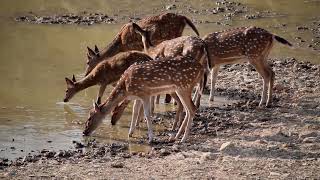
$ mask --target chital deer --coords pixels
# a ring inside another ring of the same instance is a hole
[[[149,32],[142,29],[137,24],[133,23],[132,26],[142,37],[142,41],[144,46],[144,51],[154,59],[159,59],[160,60],[165,57],[187,56],[191,57],[203,65],[203,69],[210,71],[211,66],[210,64],[211,62],[208,55],[205,43],[198,37],[188,36],[184,36],[169,40],[164,41],[156,46],[153,46],[151,43]],[[115,113],[112,117],[112,123],[116,123],[119,118],[120,118],[122,113],[126,107],[127,101],[120,105],[121,106],[116,107],[114,111]],[[198,107],[200,103],[200,97],[198,93],[197,93],[194,99],[196,106]],[[173,126],[173,130],[175,128],[179,118],[177,115]],[[179,110],[179,103],[178,108]]]
[[[67,85],[66,96],[65,94],[64,102],[68,102],[75,94],[89,87],[99,84],[100,86],[98,97],[99,102],[107,85],[115,83],[119,80],[124,71],[132,65],[132,64],[137,63],[144,62],[152,60],[148,55],[142,52],[136,51],[129,51],[120,53],[115,56],[111,57],[110,60],[104,61],[98,64],[86,77],[79,81],[76,81],[75,77],[73,76],[72,80],[65,78]]]
[[[187,139],[196,109],[191,98],[191,94],[194,87],[200,80],[203,76],[204,71],[203,66],[192,58],[181,56],[173,58],[169,58],[164,60],[145,62],[147,63],[132,66],[126,70],[109,96],[104,103],[99,105],[94,102],[94,108],[90,111],[83,135],[90,135],[98,126],[102,121],[105,116],[111,112],[113,108],[126,99],[136,99],[142,101],[144,109],[144,113],[147,121],[149,143],[153,138],[152,124],[150,118],[150,97],[160,94],[167,93],[171,93],[175,92],[179,97],[186,111],[186,115],[184,121],[175,137],[172,140],[178,139],[184,130],[184,135],[180,142],[183,142]]]
[[[163,13],[163,14],[147,17],[136,22],[141,28],[150,32],[151,40],[152,44],[156,45],[162,42],[162,41],[172,39],[181,36],[186,25],[190,26],[197,35],[199,36],[198,30],[192,22],[185,16],[172,13]],[[100,53],[96,47],[95,50],[88,48],[88,55],[87,66],[85,71],[85,75],[89,74],[92,69],[100,62],[106,59],[106,57],[111,57],[120,52],[123,52],[131,50],[143,50],[143,45],[141,40],[141,36],[135,32],[132,26],[132,22],[124,25],[111,43]]]
[[[262,76],[263,80],[263,87],[261,100],[258,106],[262,106],[264,105],[269,106],[271,102],[272,94],[272,90],[274,82],[274,73],[272,69],[267,62],[267,57],[273,45],[274,40],[286,45],[293,46],[286,40],[278,36],[272,34],[265,30],[261,28],[255,27],[240,27],[242,28],[231,29],[206,35],[203,39],[207,45],[211,61],[212,61],[213,68],[211,72],[211,88],[209,100],[212,101],[214,100],[214,89],[217,76],[220,66],[224,64],[230,64],[249,61],[247,62],[254,66],[258,73]],[[267,90],[268,92],[268,99],[267,96]]]

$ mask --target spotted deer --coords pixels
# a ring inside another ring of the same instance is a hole
[[[206,46],[202,39],[198,37],[188,36],[184,36],[169,40],[164,41],[156,46],[151,43],[149,32],[142,29],[137,24],[133,23],[132,25],[135,30],[142,36],[142,40],[144,47],[144,51],[154,59],[160,59],[166,57],[187,56],[191,57],[203,65],[203,69],[209,73],[211,66],[210,64],[211,62],[208,56]],[[115,108],[114,113],[111,119],[112,123],[116,123],[121,116],[129,101],[127,101]],[[199,94],[196,94],[194,101],[197,107],[199,106],[200,102],[200,98]],[[173,128],[174,130],[179,120],[177,120],[178,116],[177,115],[175,121]],[[179,110],[179,103],[178,108]]]
[[[186,115],[182,124],[176,136],[171,138],[171,140],[175,140],[179,138],[182,133],[185,132],[180,142],[184,142],[187,139],[196,109],[196,108],[192,101],[191,94],[194,87],[201,79],[204,73],[203,66],[192,58],[184,56],[180,56],[172,58],[165,58],[164,60],[154,61],[150,61],[143,64],[134,65],[126,70],[109,96],[104,103],[100,104],[94,103],[94,108],[90,111],[83,135],[90,135],[98,126],[102,121],[105,116],[111,112],[113,108],[126,99],[137,100],[141,101],[143,105],[145,117],[147,121],[148,133],[148,141],[152,143],[153,137],[153,133],[150,115],[150,97],[160,94],[169,93],[176,93],[181,101],[186,112]],[[131,122],[131,126],[129,136],[133,134],[133,127],[134,122]],[[134,114],[138,112],[133,112]]]
[[[274,82],[274,77],[275,75],[272,69],[267,62],[267,57],[273,45],[274,40],[286,45],[293,46],[286,40],[278,36],[272,34],[265,30],[261,28],[255,27],[239,27],[241,28],[231,29],[219,32],[215,32],[207,35],[202,38],[208,46],[208,50],[212,65],[214,66],[211,72],[211,88],[209,100],[212,101],[214,100],[214,89],[217,76],[220,66],[226,64],[232,64],[242,62],[248,62],[255,67],[258,73],[262,76],[263,80],[263,85],[262,96],[260,101],[259,106],[269,106],[271,102],[272,94],[272,90]],[[267,90],[268,92],[268,98],[267,95]]]
[[[89,87],[96,85],[100,85],[98,97],[99,102],[107,85],[115,83],[118,81],[125,70],[135,63],[144,62],[152,60],[148,55],[142,52],[138,51],[130,51],[126,52],[122,52],[110,58],[110,60],[100,62],[86,77],[79,81],[76,81],[75,77],[73,76],[72,80],[65,78],[67,84],[67,88],[64,100],[64,102],[68,102],[75,94]]]
[[[145,18],[140,20],[136,22],[142,29],[147,30],[150,34],[152,44],[156,45],[162,42],[162,41],[172,39],[181,36],[186,25],[190,26],[195,33],[199,36],[199,32],[191,20],[184,16],[172,13],[162,13],[162,14]],[[94,67],[100,62],[104,60],[108,57],[111,57],[115,55],[120,52],[123,52],[131,50],[143,50],[143,45],[141,40],[141,36],[135,32],[131,22],[123,26],[110,44],[100,53],[96,47],[95,50],[88,48],[87,59],[87,64],[85,72],[85,76],[89,74]]]

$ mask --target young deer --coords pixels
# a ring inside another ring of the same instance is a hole
[[[142,101],[144,109],[144,114],[147,121],[149,143],[153,138],[152,124],[150,118],[150,97],[160,94],[167,93],[176,93],[181,101],[186,112],[186,116],[178,132],[173,140],[178,139],[184,130],[184,135],[180,142],[183,142],[187,139],[196,109],[191,98],[191,94],[194,87],[200,80],[203,76],[204,71],[202,65],[190,57],[179,56],[174,58],[167,58],[163,60],[145,62],[147,63],[132,66],[126,70],[109,96],[103,104],[99,105],[94,102],[94,108],[90,111],[83,135],[90,135],[98,126],[102,121],[104,117],[112,111],[112,109],[125,99],[136,99]],[[130,124],[133,125],[134,121]]]
[[[108,84],[112,84],[118,81],[125,70],[135,63],[144,62],[152,60],[149,56],[142,52],[136,51],[129,51],[120,53],[106,61],[104,61],[98,64],[86,77],[81,80],[77,82],[73,76],[72,80],[65,78],[67,85],[66,96],[65,94],[64,102],[68,102],[74,95],[80,91],[92,86],[99,84],[100,86],[97,102],[100,102],[102,96],[105,89]]]
[[[156,45],[162,42],[162,41],[172,39],[181,36],[186,25],[190,26],[197,35],[199,36],[198,30],[192,22],[185,16],[172,13],[163,13],[163,14],[147,17],[136,22],[140,27],[150,32],[151,40],[152,44]],[[111,57],[120,52],[123,52],[131,50],[143,50],[143,45],[141,40],[141,36],[135,32],[132,26],[132,22],[124,25],[111,43],[100,53],[98,49],[95,46],[95,50],[88,48],[88,52],[87,57],[88,57],[86,70],[85,71],[85,75],[89,74],[92,69],[100,62],[106,59],[106,57]]]
[[[132,23],[132,27],[142,36],[142,40],[144,47],[144,51],[154,59],[162,58],[166,57],[187,56],[191,57],[203,65],[203,69],[209,72],[211,68],[210,62],[207,51],[205,43],[198,37],[188,36],[184,36],[169,40],[164,41],[156,46],[154,46],[151,44],[149,32],[144,30],[134,23]],[[121,116],[129,101],[127,101],[115,108],[115,113],[112,117],[112,123],[116,123]],[[194,99],[197,107],[199,106],[200,102],[200,97],[197,93]],[[176,116],[176,119],[173,128],[174,129],[177,123],[179,117]],[[204,76],[205,78],[208,76]],[[178,108],[179,110],[179,103]]]
[[[220,32],[217,32],[206,35],[203,39],[207,45],[211,62],[214,67],[211,72],[211,88],[209,100],[212,101],[214,100],[214,89],[217,76],[220,66],[224,64],[230,64],[249,61],[247,62],[254,66],[258,73],[262,76],[263,80],[263,87],[261,100],[258,106],[269,106],[271,102],[272,94],[272,90],[274,82],[274,73],[270,66],[268,65],[267,61],[267,57],[272,47],[274,40],[286,45],[292,46],[288,41],[278,36],[272,34],[265,30],[261,28],[255,27],[240,27],[242,28],[231,29]],[[268,99],[267,96],[267,89],[268,91]]]

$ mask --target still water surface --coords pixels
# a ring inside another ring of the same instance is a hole
[[[0,4],[0,78],[1,85],[0,92],[0,157],[14,158],[25,155],[32,150],[49,149],[67,149],[72,147],[72,140],[87,141],[81,135],[83,124],[86,119],[88,111],[97,92],[97,87],[92,87],[78,94],[67,104],[62,102],[66,85],[63,77],[71,77],[74,72],[79,78],[84,70],[86,47],[96,44],[100,47],[106,46],[110,42],[121,26],[121,24],[85,26],[67,25],[37,25],[13,22],[13,16],[24,14],[30,11],[41,14],[66,13],[78,13],[82,11],[97,12],[108,14],[120,13],[139,14],[141,10],[141,3],[145,6],[144,13],[152,13],[152,8],[161,8],[167,4],[162,1],[142,1],[138,3],[128,0],[119,2],[114,0],[104,1],[92,0],[88,2],[72,0],[68,1],[60,0],[53,1],[35,0],[24,1],[16,0],[2,0]],[[319,1],[312,1],[308,3],[298,0],[272,0],[260,1],[248,0],[243,2],[257,9],[271,9],[276,12],[286,13],[286,17],[270,18],[246,21],[242,20],[230,22],[231,26],[241,26],[256,25],[267,29],[284,37],[290,41],[297,35],[295,27],[309,21],[311,17],[319,16]],[[116,126],[111,126],[108,117],[92,138],[105,142],[122,141],[128,141],[127,137],[130,115],[130,107]],[[317,53],[304,49],[292,50],[277,44],[270,57],[295,57],[299,59],[320,63]],[[130,140],[130,149],[136,151],[149,150],[148,146],[137,143],[141,137],[147,135],[144,127],[137,131],[134,139]],[[199,24],[198,28],[202,35],[226,28],[215,24]],[[199,8],[215,6],[214,1],[189,1],[190,5]],[[160,111],[174,110],[174,106],[160,104],[156,109]],[[291,27],[285,30],[277,28],[270,28],[270,26],[284,23]],[[219,20],[221,17],[213,15],[199,18],[202,19]],[[310,34],[302,34],[303,38],[308,39],[312,38]],[[203,97],[204,106],[208,106],[207,97]],[[184,34],[193,34],[188,28]],[[156,127],[155,131],[163,129],[163,127]]]

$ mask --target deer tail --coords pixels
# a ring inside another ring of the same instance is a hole
[[[285,39],[279,36],[275,35],[273,35],[274,39],[280,43],[284,44],[285,45],[291,46],[292,48],[293,45]]]
[[[185,23],[192,28],[192,29],[196,34],[197,36],[201,36],[200,35],[197,29],[194,24],[193,24],[191,20],[184,16]]]

